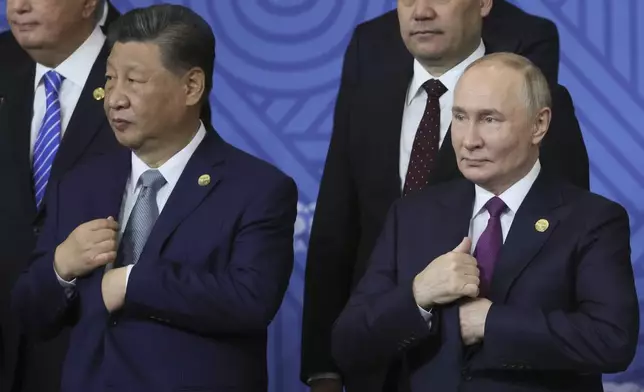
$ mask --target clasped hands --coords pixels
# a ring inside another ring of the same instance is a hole
[[[485,330],[485,323],[487,315],[492,304],[487,298],[478,298],[480,281],[477,260],[470,254],[471,240],[466,237],[455,249],[434,259],[427,267],[416,276],[413,282],[413,293],[417,304],[424,309],[429,309],[434,306],[448,304],[460,299],[459,312],[461,334],[464,344],[471,345],[478,343],[483,339]]]
[[[54,267],[58,275],[67,282],[76,278],[81,277],[97,269],[115,261],[117,254],[117,237],[119,230],[119,225],[111,216],[106,219],[98,219],[87,222],[79,226],[56,248],[54,256]],[[102,294],[105,306],[110,313],[121,308],[124,304],[126,284],[126,268],[116,268],[108,271],[103,275],[102,284]]]

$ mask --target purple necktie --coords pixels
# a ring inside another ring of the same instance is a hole
[[[480,297],[486,296],[489,291],[493,270],[503,243],[503,238],[500,217],[502,213],[506,208],[506,204],[498,197],[493,197],[484,205],[490,216],[486,228],[480,237],[477,244],[473,255],[477,260],[480,272]]]

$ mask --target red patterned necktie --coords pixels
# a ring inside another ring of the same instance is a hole
[[[495,264],[503,244],[503,238],[500,217],[506,208],[506,204],[498,197],[493,197],[484,205],[490,216],[486,228],[481,235],[478,241],[473,255],[477,260],[480,272],[480,296],[483,297],[489,293],[489,289]]]
[[[430,173],[435,163],[439,148],[440,132],[440,110],[439,99],[448,89],[437,79],[430,79],[421,86],[426,90],[428,96],[425,110],[414,139],[403,191],[403,196],[421,189],[427,185]]]

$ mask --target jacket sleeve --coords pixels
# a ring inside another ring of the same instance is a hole
[[[383,231],[373,251],[367,271],[354,291],[346,307],[338,319],[333,330],[332,345],[334,357],[341,369],[347,373],[362,372],[371,368],[382,368],[403,355],[407,350],[428,339],[439,339],[439,335],[434,333],[435,328],[430,328],[420,312],[413,295],[412,280],[400,282],[397,271],[397,202],[389,212]],[[433,318],[431,324],[437,324]]]
[[[349,108],[358,80],[358,28],[354,33],[345,54],[340,87],[335,107],[333,131],[322,178],[313,221],[306,264],[304,296],[301,365],[301,379],[305,384],[310,377],[321,374],[340,372],[331,357],[331,327],[349,298],[353,269],[356,259],[358,242],[360,236],[358,199],[350,168],[349,139]]]
[[[28,266],[20,275],[12,291],[12,306],[19,318],[24,330],[29,334],[39,338],[48,339],[57,336],[64,326],[73,324],[76,320],[78,307],[78,296],[75,291],[69,292],[59,283],[54,268],[54,256],[56,248],[63,239],[59,239],[57,233],[58,210],[57,185],[52,183],[47,193],[46,209],[43,227],[39,236],[36,247]]]
[[[577,265],[575,295],[578,303],[575,309],[548,311],[542,309],[493,304],[487,316],[481,360],[472,368],[497,369],[561,370],[596,373],[607,373],[625,371],[635,355],[639,330],[639,309],[631,263],[629,221],[626,211],[612,202],[609,207],[596,212],[597,217],[588,226],[577,247],[579,261]]]

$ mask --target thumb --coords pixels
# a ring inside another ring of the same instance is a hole
[[[471,240],[469,237],[465,237],[461,242],[456,248],[454,248],[453,252],[461,253],[470,254],[471,248]]]
[[[114,221],[114,218],[111,216],[110,215],[107,219],[107,220]]]

